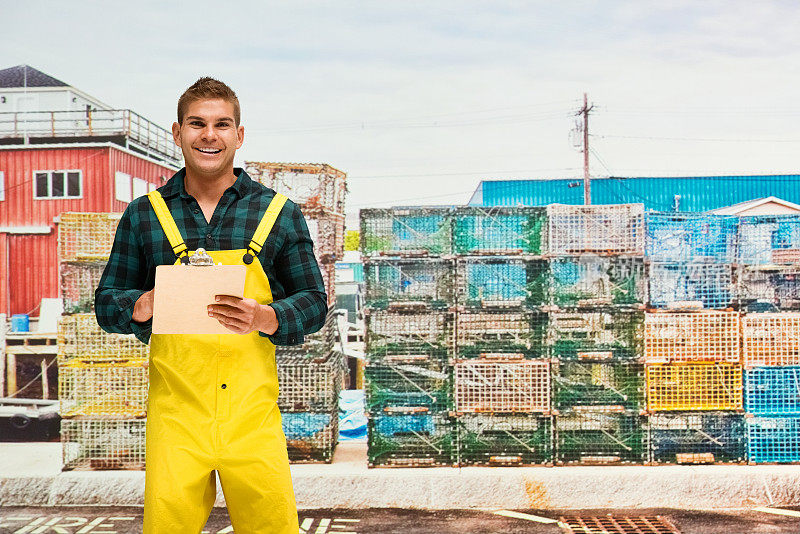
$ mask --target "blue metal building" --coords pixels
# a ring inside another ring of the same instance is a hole
[[[680,177],[619,177],[597,178],[591,180],[592,204],[644,203],[645,210],[703,212],[758,198],[774,196],[800,205],[800,175],[786,175]],[[553,179],[549,180],[512,180],[482,181],[469,201],[469,205],[486,206],[536,206],[554,203],[579,205],[583,203],[583,179]]]

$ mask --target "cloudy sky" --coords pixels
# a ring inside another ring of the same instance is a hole
[[[541,1],[310,2],[298,1],[207,2],[54,2],[2,0],[1,67],[27,63],[118,108],[130,108],[167,128],[174,119],[177,96],[200,75],[212,75],[238,91],[247,139],[236,160],[326,162],[348,173],[350,223],[360,208],[396,205],[465,203],[481,180],[519,178],[565,178],[582,176],[582,154],[574,148],[570,134],[584,91],[595,106],[590,119],[592,176],[649,176],[790,173],[799,172],[800,8],[795,1]]]

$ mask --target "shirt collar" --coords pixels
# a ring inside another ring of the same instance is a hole
[[[185,168],[182,168],[163,186],[159,190],[163,198],[170,198],[179,195],[185,199],[189,199],[190,195],[186,191],[184,182],[186,173]],[[236,195],[240,199],[247,195],[251,190],[253,182],[250,176],[241,168],[234,168],[234,173],[237,177],[236,182],[227,190],[233,190]]]

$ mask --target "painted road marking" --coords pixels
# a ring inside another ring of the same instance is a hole
[[[760,512],[793,517],[800,517],[800,511],[781,509],[777,508],[765,507],[757,507],[752,509],[754,511],[758,511]]]
[[[494,514],[508,517],[532,521],[547,524],[551,524],[558,523],[558,520],[544,517],[512,511],[506,510],[499,510],[493,512]]]

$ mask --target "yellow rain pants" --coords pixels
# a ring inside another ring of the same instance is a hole
[[[149,372],[150,376],[146,436],[146,465],[143,533],[148,534],[198,534],[207,521],[216,497],[215,469],[219,476],[235,534],[297,534],[299,530],[296,507],[281,416],[277,405],[278,385],[274,345],[255,331],[245,335],[175,335],[153,334],[151,338]],[[265,305],[273,301],[268,279],[257,257],[286,199],[278,193],[270,204],[247,249],[207,251],[217,264],[247,266],[244,296]],[[154,191],[147,195],[178,258],[191,255],[166,205],[158,192]]]

